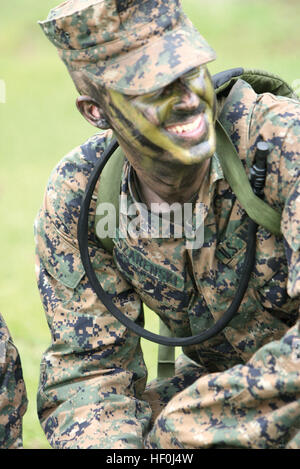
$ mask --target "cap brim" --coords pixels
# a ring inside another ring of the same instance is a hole
[[[145,45],[139,48],[126,53],[116,59],[109,59],[105,64],[93,64],[84,68],[92,80],[95,81],[108,88],[111,88],[124,94],[133,95],[143,94],[155,91],[169,84],[183,74],[196,67],[211,62],[217,57],[215,52],[195,28],[187,17],[183,16],[176,28],[155,39],[153,38]]]

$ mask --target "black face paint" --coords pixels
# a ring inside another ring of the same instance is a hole
[[[211,156],[215,150],[215,134],[214,130],[215,108],[215,95],[208,71],[205,67],[200,67],[190,72],[166,87],[156,92],[134,97],[129,97],[112,90],[108,90],[111,103],[110,111],[116,133],[126,142],[127,146],[138,153],[140,159],[145,159],[144,164],[148,169],[158,159],[165,159],[169,162],[180,163],[184,165],[188,165],[200,163]],[[162,151],[153,151],[153,144]]]

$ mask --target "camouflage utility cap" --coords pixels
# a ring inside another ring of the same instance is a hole
[[[51,10],[48,19],[39,23],[46,35],[57,48],[62,59],[70,71],[85,71],[90,78],[100,84],[126,94],[142,94],[154,91],[169,84],[183,74],[195,67],[215,59],[215,53],[195,28],[183,12],[179,0],[70,0]]]

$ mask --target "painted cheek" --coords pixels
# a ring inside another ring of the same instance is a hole
[[[166,121],[168,117],[172,112],[173,105],[176,101],[176,96],[172,96],[167,98],[158,100],[155,103],[143,102],[134,103],[137,110],[142,113],[144,117],[148,120],[154,125],[158,127],[162,125]]]
[[[212,110],[213,120],[215,123],[215,121],[217,117],[217,99],[215,94],[214,93],[213,105]]]
[[[157,149],[165,151],[175,159],[183,164],[190,164],[199,163],[211,155],[211,142],[205,141],[197,147],[197,153],[188,148],[179,145],[164,132],[144,117],[143,113],[140,112],[132,102],[127,100],[123,95],[115,91],[111,90],[110,92],[112,103],[111,109],[113,118],[120,122],[119,116],[123,116],[121,120],[125,124],[122,126],[121,137],[129,149],[132,145],[137,153],[144,156],[146,161],[147,158],[153,159],[157,158],[158,154]],[[133,128],[128,129],[127,122],[133,123]],[[209,125],[212,131],[214,126]],[[209,112],[210,118],[211,121],[211,112]]]
[[[174,106],[178,98],[176,95],[173,95],[163,101],[160,102],[157,107],[157,113],[160,124],[166,123],[168,119],[171,115],[173,111]]]
[[[215,94],[212,82],[209,73],[205,73],[202,71],[196,79],[191,79],[188,85],[192,91],[209,105],[213,110],[215,106]]]
[[[212,109],[215,109],[216,105],[216,96],[215,91],[213,85],[211,81],[208,77],[206,77],[205,84],[206,94],[207,100],[209,104]]]

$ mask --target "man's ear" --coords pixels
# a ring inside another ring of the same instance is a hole
[[[85,119],[92,125],[103,130],[105,129],[109,129],[110,125],[105,117],[102,109],[96,101],[92,98],[88,96],[81,96],[76,99],[76,105],[78,109]]]

